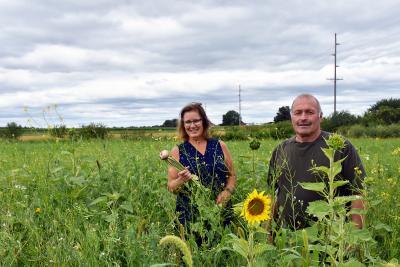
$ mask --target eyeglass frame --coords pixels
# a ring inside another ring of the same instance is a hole
[[[194,120],[190,120],[184,121],[184,125],[187,126],[191,126],[193,124],[197,126],[201,124],[200,123],[204,120],[202,119],[198,119]]]

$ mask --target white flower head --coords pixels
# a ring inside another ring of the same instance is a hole
[[[163,161],[164,160],[168,159],[169,155],[169,152],[166,150],[162,150],[160,153],[160,157]]]

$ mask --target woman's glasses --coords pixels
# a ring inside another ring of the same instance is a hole
[[[190,120],[184,121],[184,125],[187,126],[191,126],[193,124],[197,126],[201,124],[202,120],[203,119],[196,119],[194,120]]]

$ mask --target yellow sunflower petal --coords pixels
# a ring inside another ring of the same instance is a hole
[[[265,191],[258,193],[255,188],[254,191],[248,195],[245,201],[242,209],[241,216],[245,218],[249,224],[259,222],[270,219],[271,205],[271,198],[268,196],[264,196]]]

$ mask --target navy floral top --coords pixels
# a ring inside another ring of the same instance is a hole
[[[203,185],[211,189],[212,195],[215,200],[219,193],[223,191],[227,180],[227,176],[229,172],[224,160],[224,155],[218,139],[208,139],[206,149],[204,155],[199,152],[191,143],[187,141],[179,145],[178,144],[180,158],[178,159],[182,165],[188,168],[191,173],[197,175]],[[188,220],[189,222],[194,220],[195,208],[190,202],[190,192],[183,190],[177,194],[176,210],[179,215],[179,222],[184,225],[185,225]]]

